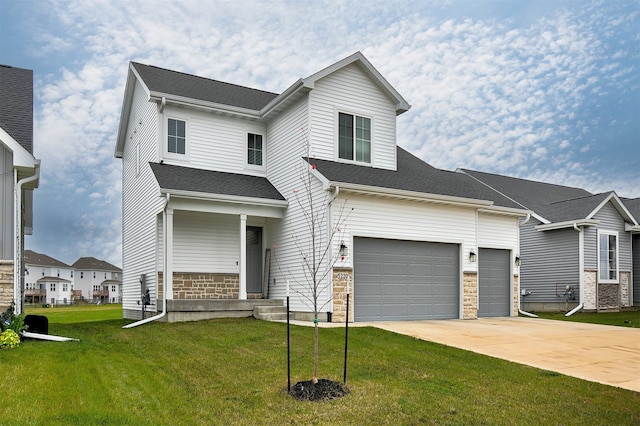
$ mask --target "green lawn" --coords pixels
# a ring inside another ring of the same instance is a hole
[[[48,319],[49,323],[61,323],[66,324],[109,320],[122,319],[122,304],[117,304],[89,305],[77,305],[48,308],[29,308],[25,309],[25,314],[45,315]]]
[[[0,413],[0,424],[120,425],[185,424],[341,424],[410,425],[425,424],[496,425],[541,425],[640,424],[640,393],[589,382],[371,328],[351,328],[348,379],[351,394],[338,400],[318,403],[296,401],[286,394],[286,325],[247,319],[225,319],[173,324],[153,323],[126,330],[120,328],[129,321],[115,320],[69,324],[54,320],[52,315],[49,333],[81,339],[77,342],[26,341],[17,349],[0,351],[0,366],[4,389]],[[339,381],[342,377],[344,329],[321,329],[321,377]],[[311,379],[313,328],[292,326],[292,382]]]
[[[579,312],[569,317],[565,317],[563,313],[536,313],[541,318],[557,320],[580,322],[608,325],[629,327],[636,328],[640,328],[640,310],[635,310],[633,311],[589,313]]]

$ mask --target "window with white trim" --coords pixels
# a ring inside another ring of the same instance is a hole
[[[255,133],[247,133],[247,165],[254,166],[263,167],[264,161],[264,150],[263,135]]]
[[[186,122],[182,120],[175,119],[169,118],[167,122],[167,153],[186,155]]]
[[[598,230],[598,249],[599,281],[603,282],[618,283],[618,278],[619,253],[618,246],[618,233],[611,231],[604,231]]]
[[[355,115],[340,112],[338,115],[338,155],[340,159],[350,160],[360,162],[371,163],[371,119]]]

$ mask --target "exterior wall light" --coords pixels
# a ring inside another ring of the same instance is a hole
[[[469,260],[471,263],[475,263],[477,260],[477,255],[473,249],[472,249],[469,254]]]
[[[520,267],[522,262],[520,257],[518,256],[516,256],[515,259],[515,265],[518,267]]]
[[[343,240],[340,244],[339,250],[339,254],[342,260],[348,255],[348,248],[344,242]]]

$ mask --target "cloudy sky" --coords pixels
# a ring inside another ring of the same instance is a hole
[[[26,247],[72,264],[80,256],[93,256],[121,266],[121,163],[113,155],[128,62],[135,61],[279,93],[298,80],[360,50],[413,107],[398,119],[398,144],[439,168],[453,170],[459,167],[582,187],[594,193],[613,190],[625,197],[640,197],[640,1],[484,0],[418,1],[328,1],[98,0],[94,1],[0,0],[0,63],[34,70],[35,156],[43,161],[40,186],[35,195],[34,235],[26,239]]]

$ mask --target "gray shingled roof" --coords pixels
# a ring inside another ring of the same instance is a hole
[[[622,201],[625,206],[630,212],[634,217],[636,220],[636,222],[640,223],[640,198],[631,199],[625,198],[623,198]]]
[[[143,64],[132,62],[132,64],[150,91],[200,100],[254,110],[259,110],[265,106],[278,95],[278,94],[223,82]]]
[[[81,257],[71,266],[77,270],[107,271],[121,272],[123,270],[105,261],[96,259],[95,257]]]
[[[39,266],[56,267],[70,268],[70,266],[56,259],[46,255],[35,252],[31,250],[24,250],[24,260],[25,264],[35,265]]]
[[[432,194],[472,199],[493,201],[496,206],[515,208],[522,208],[522,207],[469,177],[463,174],[435,168],[401,148],[397,146],[397,171],[373,168],[354,164],[348,164],[331,161],[314,159],[307,159],[310,163],[315,164],[318,171],[331,182],[347,183],[416,192],[426,194]]]
[[[205,193],[277,200],[286,200],[266,178],[262,177],[214,171],[157,163],[150,163],[151,168],[161,189],[187,191]]]
[[[593,194],[583,189],[511,177],[465,169],[461,170],[510,198],[540,216],[552,222],[563,222],[573,220],[583,219],[597,207],[610,193]]]
[[[31,154],[33,154],[33,71],[4,65],[0,65],[0,126],[14,139]]]

